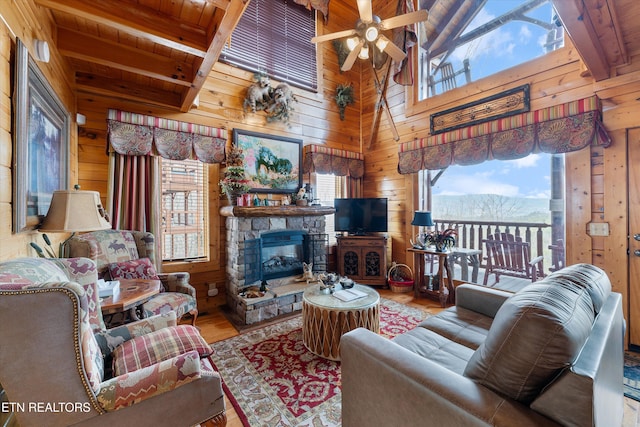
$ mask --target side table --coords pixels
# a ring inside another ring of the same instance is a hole
[[[132,321],[141,320],[137,312],[138,307],[155,295],[159,293],[162,285],[160,280],[142,279],[117,279],[120,283],[120,289],[118,293],[112,296],[102,299],[100,303],[103,316],[128,312]]]
[[[415,285],[414,289],[416,298],[423,294],[429,297],[440,301],[442,307],[445,307],[447,303],[451,304],[455,304],[455,290],[452,272],[449,262],[450,251],[439,252],[432,248],[421,249],[409,248],[408,251],[414,254]],[[438,256],[438,271],[437,273],[439,286],[438,290],[429,289],[427,284],[424,283],[425,263],[425,255]]]
[[[367,286],[355,285],[354,289],[366,293],[365,297],[345,302],[330,294],[322,293],[319,285],[314,285],[305,290],[302,303],[303,343],[309,351],[321,357],[336,361],[340,360],[340,340],[343,334],[360,327],[379,333],[379,307],[380,297],[377,291]]]

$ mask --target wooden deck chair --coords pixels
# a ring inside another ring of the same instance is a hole
[[[483,286],[487,285],[489,275],[495,274],[496,281],[493,286],[499,282],[500,275],[504,275],[518,278],[529,279],[533,282],[544,276],[543,259],[542,255],[531,260],[530,251],[530,243],[522,241],[521,237],[511,234],[497,232],[482,241],[486,247],[486,255],[487,265],[484,277]]]
[[[548,247],[551,251],[551,266],[549,269],[549,271],[553,272],[561,269],[565,267],[565,253],[564,244],[562,239],[558,239],[555,244],[549,245]]]

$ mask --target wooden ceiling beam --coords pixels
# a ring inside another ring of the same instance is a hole
[[[58,28],[58,50],[65,56],[78,59],[126,71],[152,78],[189,87],[193,80],[193,70],[190,64],[176,61],[171,58],[147,52],[143,50],[121,45],[115,42],[105,40],[63,28]]]
[[[138,85],[133,82],[107,78],[87,73],[76,73],[76,86],[78,90],[99,95],[124,99],[130,101],[136,101],[141,103],[154,105],[172,109],[178,109],[180,105],[181,95],[177,93],[168,92],[161,89],[155,89]]]
[[[202,27],[183,22],[175,17],[164,16],[151,9],[142,6],[116,0],[35,0],[38,5],[115,28],[137,37],[149,40],[161,45],[200,57],[204,57],[208,49],[206,29]]]
[[[552,0],[564,27],[591,75],[597,81],[603,80],[610,77],[610,65],[607,61],[605,51],[599,39],[593,23],[586,7],[582,0]]]
[[[181,111],[185,112],[190,109],[199,93],[207,78],[211,72],[213,67],[218,60],[220,54],[226,42],[235,28],[246,8],[250,0],[230,0],[229,4],[219,24],[216,28],[212,28],[210,36],[212,40],[207,50],[206,54],[198,66],[198,70],[194,77],[191,87],[184,94],[181,104]]]

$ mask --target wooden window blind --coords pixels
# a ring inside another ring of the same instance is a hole
[[[177,261],[203,258],[207,256],[208,241],[207,236],[206,196],[207,192],[205,172],[207,165],[196,160],[174,160],[162,159],[162,255],[163,261]]]
[[[273,79],[306,89],[317,91],[316,47],[310,40],[315,34],[315,13],[289,0],[251,0],[245,12],[242,16],[228,43],[223,50],[220,60],[247,70],[257,72],[264,72]]]

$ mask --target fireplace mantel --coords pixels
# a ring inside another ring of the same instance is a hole
[[[225,206],[220,209],[221,216],[228,217],[277,217],[300,216],[311,216],[330,215],[335,213],[335,208],[330,206],[308,206],[304,207],[292,206],[276,206],[254,207],[230,206]]]

